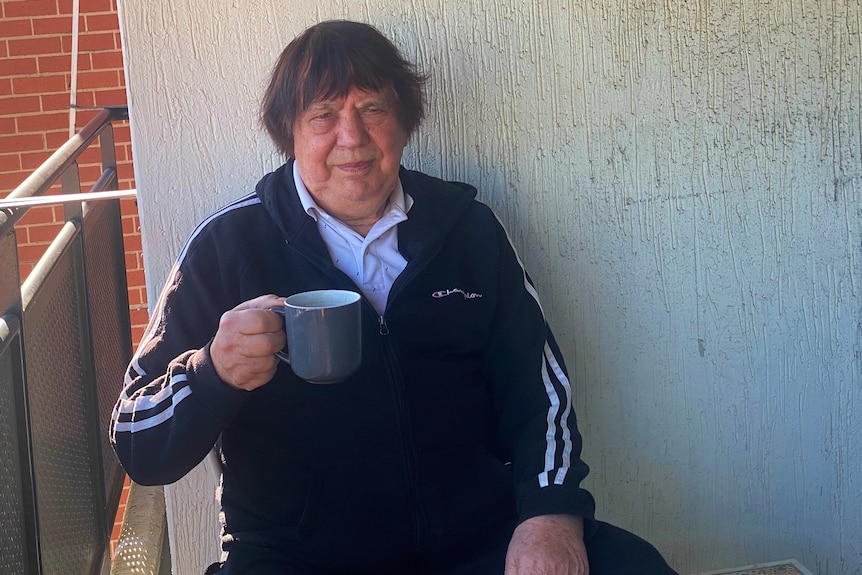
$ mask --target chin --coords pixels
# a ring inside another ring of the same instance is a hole
[[[378,195],[382,187],[378,185],[367,182],[348,179],[339,186],[341,194],[352,199],[359,200],[368,199]]]

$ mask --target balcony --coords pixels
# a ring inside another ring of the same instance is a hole
[[[0,487],[0,573],[36,575],[163,573],[170,563],[161,559],[165,534],[164,499],[160,489],[148,490],[132,485],[120,542],[112,562],[109,539],[115,522],[125,476],[112,451],[108,438],[110,413],[118,395],[132,350],[119,200],[135,192],[118,192],[112,122],[127,119],[125,106],[103,110],[0,203]],[[15,225],[30,208],[49,203],[62,204],[66,222],[23,285],[20,281]],[[90,190],[82,194],[76,160],[95,141],[101,149],[102,175]],[[61,196],[42,196],[59,180],[62,186]]]

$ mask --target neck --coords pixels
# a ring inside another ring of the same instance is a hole
[[[364,237],[365,237],[377,221],[381,219],[388,208],[389,203],[388,197],[372,208],[354,211],[338,210],[334,210],[329,207],[318,202],[325,211],[333,217],[337,219]]]
[[[384,204],[378,213],[371,216],[359,217],[354,218],[346,217],[342,217],[334,216],[362,236],[365,237],[374,225],[383,216],[387,204]]]

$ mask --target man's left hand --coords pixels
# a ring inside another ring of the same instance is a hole
[[[524,521],[516,528],[509,545],[506,560],[505,575],[588,575],[589,569],[586,550],[583,538],[583,518],[567,515],[545,515],[533,517]]]

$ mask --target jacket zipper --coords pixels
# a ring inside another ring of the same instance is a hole
[[[409,409],[402,388],[403,376],[389,336],[390,330],[386,320],[386,315],[392,303],[404,288],[408,284],[423,270],[432,257],[432,253],[428,252],[421,260],[410,265],[395,279],[386,302],[384,312],[378,316],[378,326],[384,351],[384,360],[390,375],[390,384],[397,408],[402,415],[398,422],[401,431],[407,477],[408,494],[410,501],[410,510],[414,526],[414,545],[417,550],[421,549],[429,520],[421,498],[422,488],[417,455],[412,443],[412,422]]]
[[[389,335],[389,329],[384,315],[380,315],[378,318],[379,333],[381,336],[385,336]]]
[[[421,493],[422,491],[416,453],[412,446],[412,424],[408,407],[401,385],[403,378],[392,345],[391,340],[388,336],[390,332],[383,313],[378,318],[385,363],[390,376],[390,385],[396,404],[397,409],[401,416],[398,421],[403,447],[408,495],[410,503],[410,511],[414,526],[414,546],[420,550],[427,520],[422,503]]]

